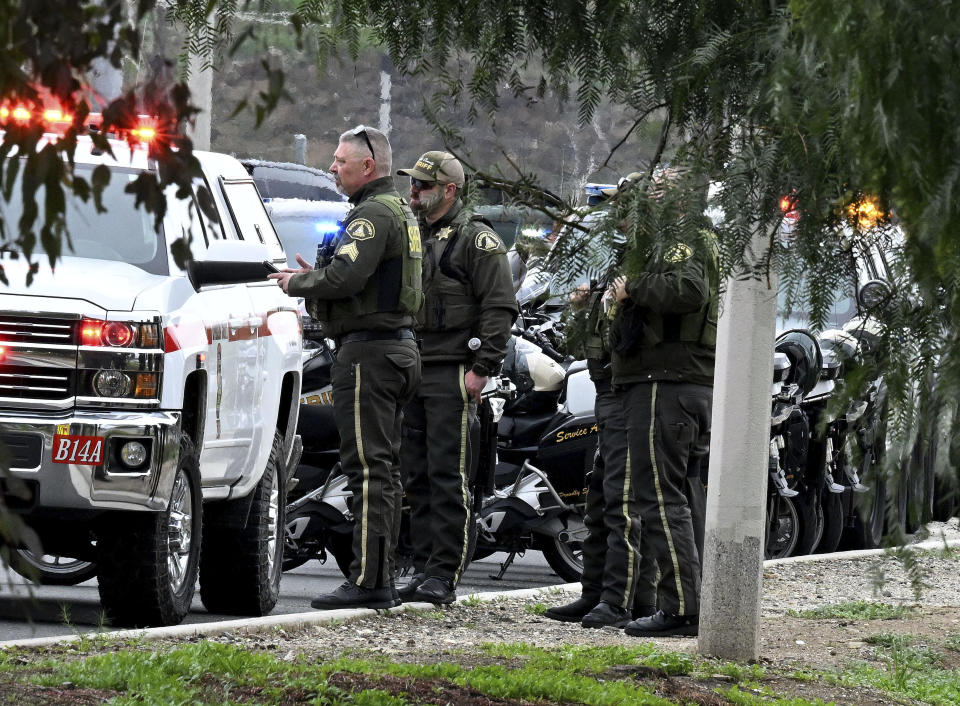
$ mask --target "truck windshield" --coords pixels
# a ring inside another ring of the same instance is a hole
[[[134,207],[134,195],[124,192],[125,187],[139,175],[135,170],[111,169],[111,180],[102,193],[105,212],[98,212],[92,197],[86,202],[68,193],[66,201],[66,231],[69,237],[63,241],[61,255],[129,263],[152,274],[166,275],[170,274],[162,226],[159,232],[154,230],[152,214]],[[23,210],[19,177],[13,189],[11,200],[7,203],[0,197],[0,214],[8,239],[14,235]],[[77,164],[74,174],[91,182],[92,167]],[[38,229],[42,224],[43,190],[38,190],[37,195],[38,207],[42,210],[34,226]],[[46,253],[38,238],[34,253],[40,255]]]

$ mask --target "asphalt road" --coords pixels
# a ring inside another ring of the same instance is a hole
[[[47,586],[30,588],[19,576],[0,567],[0,641],[109,631],[112,627],[104,625],[95,579],[70,587]],[[523,557],[518,557],[501,580],[493,580],[506,554],[497,554],[471,564],[465,573],[457,594],[541,587],[565,583],[547,565],[540,552],[530,551]],[[344,579],[332,560],[325,565],[313,561],[284,574],[281,584],[281,599],[271,615],[300,613],[312,610],[309,602],[314,595],[335,589]],[[234,617],[207,613],[197,597],[184,623],[189,624],[226,620]]]

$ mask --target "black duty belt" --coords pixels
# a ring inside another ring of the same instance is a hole
[[[335,339],[338,346],[348,343],[390,340],[415,340],[414,332],[409,327],[396,330],[391,331],[369,330],[356,331],[343,334]]]

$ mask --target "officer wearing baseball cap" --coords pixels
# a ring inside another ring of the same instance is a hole
[[[505,247],[488,222],[465,209],[459,194],[464,184],[464,167],[451,153],[432,150],[422,155],[413,167],[397,172],[410,178],[410,207],[418,215],[423,241],[423,277],[424,305],[418,316],[417,330],[421,340],[422,377],[413,399],[404,409],[401,467],[406,495],[410,504],[415,576],[397,591],[402,599],[447,604],[455,599],[455,588],[470,558],[470,538],[472,529],[470,486],[473,452],[470,435],[477,426],[477,405],[489,377],[499,372],[518,309]]]
[[[417,161],[414,167],[407,169],[401,169],[397,171],[398,175],[408,176],[412,179],[424,183],[455,184],[458,188],[462,188],[465,182],[465,175],[461,162],[451,154],[443,151],[431,151],[422,155]]]

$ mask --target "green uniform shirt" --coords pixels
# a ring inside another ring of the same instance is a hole
[[[471,219],[459,198],[444,216],[429,226],[421,219],[421,230],[424,240],[423,286],[425,298],[418,320],[419,333],[422,340],[421,357],[424,362],[463,362],[476,366],[478,375],[498,372],[506,352],[512,324],[518,313],[509,264],[503,243],[485,222]],[[471,351],[468,346],[469,338],[479,338],[481,345],[477,351]]]
[[[349,213],[339,234],[333,257],[327,266],[290,277],[289,295],[306,297],[308,312],[324,324],[324,334],[331,336],[362,330],[395,330],[414,325],[414,316],[400,309],[398,300],[401,281],[402,255],[405,246],[404,223],[384,204],[371,199],[378,194],[398,196],[391,177],[381,177],[364,185],[348,199],[354,206]],[[377,301],[374,311],[364,311],[362,301]]]
[[[633,332],[637,339],[636,347],[629,351],[619,350],[615,341],[612,346],[613,382],[618,385],[640,382],[667,381],[712,385],[714,373],[716,317],[718,298],[718,276],[712,243],[705,242],[693,248],[679,243],[661,257],[651,257],[641,275],[627,279],[626,288],[629,300],[618,306],[613,327],[622,342],[624,335],[623,328],[631,322],[643,321],[642,326]],[[694,318],[696,332],[694,336],[680,334]]]

